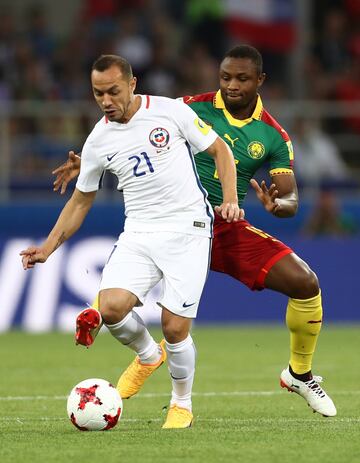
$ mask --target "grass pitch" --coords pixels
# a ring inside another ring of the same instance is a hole
[[[145,463],[202,462],[285,463],[295,461],[299,463],[360,463],[360,404],[359,327],[324,327],[320,337],[313,371],[325,377],[324,387],[334,400],[338,410],[337,418],[326,418],[312,413],[302,398],[279,388],[279,374],[288,361],[288,335],[285,327],[195,327],[192,332],[198,351],[193,404],[195,420],[194,428],[182,430],[161,430],[170,396],[170,382],[166,367],[160,368],[146,384],[140,394],[124,402],[123,416],[117,427],[107,432],[79,432],[68,420],[66,414],[66,396],[78,381],[91,377],[101,377],[116,383],[119,374],[133,358],[132,353],[120,345],[108,334],[100,335],[90,350],[75,346],[71,335],[57,333],[40,335],[32,335],[16,332],[0,335],[0,463],[23,461],[67,463],[118,462]],[[153,329],[154,334],[160,340],[160,331]]]

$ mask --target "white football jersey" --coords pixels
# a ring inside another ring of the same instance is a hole
[[[82,152],[80,173],[76,186],[81,192],[91,192],[99,189],[104,171],[108,170],[118,177],[118,189],[123,190],[125,206],[125,230],[134,231],[169,231],[212,236],[213,211],[207,199],[207,192],[201,185],[194,162],[193,154],[204,151],[217,139],[217,134],[197,116],[193,110],[179,101],[164,97],[141,95],[141,106],[128,123],[109,122],[105,116],[97,123],[85,142]]]

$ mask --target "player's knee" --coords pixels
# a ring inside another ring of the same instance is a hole
[[[319,284],[318,278],[316,274],[311,270],[310,269],[310,274],[308,278],[308,287],[311,292],[313,296],[311,297],[314,297],[319,294],[320,289]]]
[[[175,344],[184,340],[187,336],[189,332],[189,329],[186,322],[185,324],[179,323],[179,321],[175,319],[169,319],[162,322],[162,328],[164,336],[167,342],[171,344]]]
[[[106,295],[100,293],[99,306],[99,310],[105,323],[110,324],[114,324],[120,322],[129,312],[128,302],[124,300],[115,295],[109,294],[104,294]]]
[[[293,286],[291,297],[298,299],[308,299],[317,296],[320,290],[317,275],[307,266],[303,266],[298,272],[295,280]]]
[[[123,317],[122,318],[115,306],[105,304],[101,306],[99,310],[105,323],[110,325],[113,324],[118,323]]]
[[[109,302],[106,303],[102,304],[101,303],[99,310],[105,323],[110,325],[118,323],[123,317],[121,313],[120,314],[116,305]]]

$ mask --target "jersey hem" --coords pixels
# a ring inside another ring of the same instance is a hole
[[[209,238],[213,237],[212,227],[208,222],[204,228],[197,228],[193,226],[184,227],[184,221],[181,222],[165,223],[158,222],[149,224],[148,222],[142,222],[126,219],[124,227],[124,231],[129,232],[139,232],[137,233],[146,232],[150,233],[157,232],[170,232],[189,235],[202,236]],[[203,222],[196,218],[195,222]]]

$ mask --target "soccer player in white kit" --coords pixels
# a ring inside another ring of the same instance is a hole
[[[172,394],[169,411],[163,428],[183,428],[191,426],[193,420],[191,394],[195,368],[195,347],[189,332],[192,320],[196,315],[210,260],[213,214],[206,192],[201,185],[193,162],[193,153],[206,151],[214,157],[223,192],[223,202],[216,211],[229,222],[240,219],[236,187],[236,174],[233,156],[226,143],[186,105],[181,102],[163,97],[134,94],[136,80],[127,61],[115,55],[102,55],[93,65],[91,78],[94,96],[105,116],[97,123],[85,142],[82,152],[81,170],[73,195],[62,210],[57,222],[41,247],[31,247],[21,252],[24,269],[32,268],[37,263],[41,263],[80,227],[94,200],[106,169],[117,176],[119,190],[123,190],[126,216],[125,225],[104,268],[100,285],[99,306],[102,319],[112,335],[119,341],[136,352],[137,357],[119,380],[118,389],[123,398],[128,398],[138,391],[147,377],[167,358],[172,384]],[[133,307],[143,304],[147,292],[163,279],[163,292],[158,302],[162,310],[162,329],[166,340],[158,345]]]

